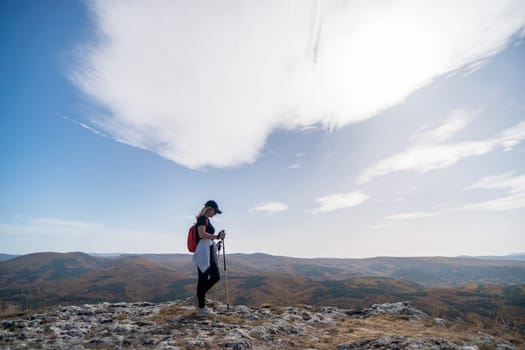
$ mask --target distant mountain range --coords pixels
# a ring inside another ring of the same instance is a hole
[[[514,253],[509,255],[499,256],[474,256],[462,255],[456,258],[467,258],[487,260],[504,260],[521,261],[525,261],[525,253]],[[127,253],[98,253],[86,253],[89,255],[97,257],[117,258],[122,256],[131,255]],[[22,255],[5,254],[0,253],[0,261],[4,261],[13,259]],[[316,259],[319,260],[325,260],[323,259]],[[358,259],[351,259],[354,260],[360,260]],[[262,255],[268,255],[267,253]],[[372,259],[370,258],[364,258],[367,259]],[[147,253],[143,255],[148,255]],[[180,255],[185,255],[184,253]],[[337,259],[338,258],[332,258]]]
[[[260,254],[233,254],[227,256],[228,279],[231,302],[235,304],[260,305],[267,303],[275,305],[309,304],[314,305],[332,305],[348,308],[365,307],[371,304],[408,300],[426,312],[437,317],[458,318],[474,321],[493,322],[506,320],[525,329],[525,261],[470,258],[445,258],[441,257],[407,258],[382,257],[365,259],[303,259]],[[37,253],[17,257],[0,262],[0,317],[9,310],[37,309],[53,305],[96,303],[101,301],[118,302],[150,301],[159,302],[186,298],[195,294],[196,272],[190,254],[152,254],[111,257],[94,256],[82,253]],[[210,292],[210,298],[225,300],[224,281]],[[224,274],[221,258],[220,274]]]
[[[462,256],[460,257],[475,258],[480,259],[499,260],[510,260],[525,261],[525,253],[513,253],[515,254],[511,254],[504,256]]]
[[[303,259],[260,254],[233,254],[227,256],[228,280],[231,301],[235,304],[258,305],[267,304],[280,305],[309,304],[316,305],[331,305],[349,308],[365,307],[372,304],[408,300],[435,317],[463,318],[475,321],[492,322],[506,320],[525,329],[525,261],[461,257],[455,258],[433,257],[405,258],[381,257],[365,259]],[[20,256],[0,262],[0,316],[7,310],[37,309],[53,305],[94,303],[104,301],[148,301],[159,302],[181,299],[195,295],[196,271],[189,254],[151,254],[104,257],[78,253],[37,253]],[[225,300],[224,281],[210,292],[210,298]],[[221,258],[220,274],[224,274]]]
[[[4,261],[12,259],[18,257],[19,255],[4,254],[0,253],[0,261]]]
[[[381,257],[358,259],[315,258],[311,259],[276,256],[260,253],[254,254],[232,254],[227,256],[229,275],[240,277],[272,273],[299,276],[314,281],[346,280],[357,277],[385,277],[417,283],[425,287],[457,287],[467,284],[520,285],[525,283],[525,255],[519,254],[511,255],[509,259],[472,257]],[[15,285],[47,281],[56,281],[81,276],[85,278],[102,271],[120,269],[125,262],[127,267],[145,266],[153,272],[162,272],[177,273],[190,278],[195,275],[195,269],[190,254],[92,255],[83,253],[35,253],[21,256],[2,254],[0,258],[5,258],[0,263],[0,286]]]

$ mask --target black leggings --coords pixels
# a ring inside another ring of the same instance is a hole
[[[213,246],[210,246],[210,265],[208,269],[204,273],[203,274],[197,266],[198,273],[197,296],[198,298],[199,308],[205,307],[205,294],[220,280],[219,269],[216,263],[215,259],[213,255]]]

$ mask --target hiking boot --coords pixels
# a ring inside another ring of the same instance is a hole
[[[214,316],[215,314],[214,312],[210,310],[206,307],[206,306],[202,308],[198,308],[196,315],[197,317],[201,317]]]

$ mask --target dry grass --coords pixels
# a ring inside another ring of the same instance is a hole
[[[339,344],[351,341],[355,342],[365,339],[370,339],[385,336],[406,336],[416,338],[441,338],[460,345],[471,340],[474,336],[484,334],[482,329],[464,324],[457,323],[444,325],[437,323],[431,319],[420,321],[412,320],[407,317],[390,315],[381,315],[363,319],[350,318],[338,320],[331,324],[305,323],[298,326],[304,328],[306,334],[291,334],[285,333],[275,334],[281,341],[280,348],[295,349],[314,348],[320,350],[333,349]],[[171,320],[183,318],[197,322],[203,319],[196,317],[194,307],[188,303],[174,305],[164,308],[156,315],[150,319],[158,324],[165,323]],[[242,315],[235,313],[229,314],[220,314],[209,321],[230,325],[237,325],[244,329],[248,329],[265,324],[271,320],[264,318],[253,320],[249,319]],[[514,344],[518,350],[524,347],[523,340],[509,334],[503,338]],[[285,309],[268,304],[261,307],[270,310],[273,316],[281,315]],[[253,337],[250,341],[255,348],[261,347],[270,348],[266,341]],[[210,327],[210,334],[219,339],[221,338],[221,330]],[[492,344],[485,344],[483,349],[490,350]],[[297,311],[301,312],[300,306]],[[295,321],[291,320],[290,325]]]
[[[9,317],[16,316],[21,313],[22,313],[23,310],[21,309],[19,305],[15,304],[7,303],[1,303],[0,306],[0,318],[5,318]]]
[[[455,325],[447,327],[428,321],[424,322],[409,320],[402,317],[390,316],[377,316],[364,319],[350,319],[337,322],[336,326],[329,330],[331,341],[329,345],[326,349],[335,347],[338,344],[351,341],[356,341],[387,336],[406,336],[416,338],[428,338],[428,337],[445,339],[459,345],[470,340],[475,336],[485,334],[477,328],[460,325]],[[504,338],[514,344],[517,349],[523,349],[525,345],[523,340],[509,334]],[[490,349],[491,344],[485,344],[485,349]],[[325,349],[325,347],[318,346],[319,349]]]
[[[0,302],[0,319],[4,319],[14,317],[20,317],[32,314],[47,312],[50,308],[49,307],[43,308],[33,308],[33,309],[21,307],[20,305],[12,303],[4,302]]]
[[[402,317],[382,316],[377,316],[364,319],[353,319],[342,321],[338,327],[342,331],[350,329],[351,331],[344,335],[346,341],[380,337],[381,336],[408,336],[418,338],[432,337],[448,339],[448,340],[455,341],[465,338],[466,334],[463,332],[459,332],[437,325],[430,325],[424,322],[410,320]]]
[[[161,309],[159,313],[151,317],[150,320],[159,324],[161,323],[165,323],[168,321],[177,317],[191,318],[195,318],[195,310],[189,305],[184,305],[176,304]]]

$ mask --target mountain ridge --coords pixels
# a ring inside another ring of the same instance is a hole
[[[455,287],[475,283],[485,285],[516,285],[525,284],[525,261],[511,260],[477,259],[462,257],[455,258],[443,257],[380,257],[360,259],[322,258],[295,258],[258,253],[256,254],[228,254],[227,259],[230,276],[240,278],[260,274],[284,274],[300,276],[313,281],[342,280],[366,276],[393,278],[417,283],[425,287]],[[176,272],[189,278],[195,276],[195,267],[189,254],[128,254],[115,257],[94,256],[81,252],[63,253],[43,252],[19,256],[10,260],[0,261],[0,286],[16,286],[80,276],[93,272],[125,265],[124,261],[135,262],[135,268],[148,268],[163,273]]]
[[[516,253],[512,253],[505,255],[469,255],[447,256],[387,256],[377,256],[357,258],[353,258],[347,257],[343,258],[339,257],[318,257],[310,258],[276,255],[260,252],[253,253],[233,253],[233,255],[239,255],[266,256],[276,258],[285,258],[315,260],[359,260],[381,258],[429,258],[466,258],[488,260],[516,260],[525,261],[525,252]],[[174,255],[185,256],[189,254],[185,253],[106,253],[91,252],[87,253],[83,253],[96,257],[103,257],[107,258],[112,257],[112,258],[119,257],[126,255]],[[41,252],[32,252],[34,253],[20,254],[16,254],[0,253],[0,261],[10,260],[18,257],[33,254],[38,254]],[[49,253],[54,253],[67,254],[63,252],[51,252]]]
[[[266,304],[287,305],[295,303],[357,308],[372,304],[406,300],[435,317],[459,318],[471,322],[493,326],[503,322],[508,323],[512,329],[525,333],[525,264],[521,262],[484,261],[475,259],[433,258],[402,259],[396,258],[374,258],[363,261],[293,259],[284,257],[275,259],[268,255],[233,255],[228,255],[228,282],[231,303],[254,306]],[[137,302],[141,301],[162,302],[190,297],[195,294],[196,272],[190,254],[168,255],[127,255],[116,258],[93,257],[83,253],[44,253],[25,256],[9,261],[0,262],[0,315],[59,305],[74,305],[102,302]],[[221,258],[220,269],[224,279],[209,292],[212,298],[225,302],[224,273]],[[423,284],[417,281],[429,279],[431,283]],[[406,270],[406,266],[420,270]],[[395,276],[388,276],[392,271],[396,272]]]

